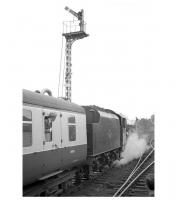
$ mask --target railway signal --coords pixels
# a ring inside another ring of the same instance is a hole
[[[71,61],[71,57],[72,45],[75,41],[83,38],[88,36],[85,31],[86,25],[84,21],[84,11],[82,8],[78,13],[67,7],[65,7],[65,11],[66,10],[76,18],[78,19],[75,21],[64,22],[63,25],[63,34],[62,34],[65,38],[66,39],[65,52],[65,85],[64,83],[65,91],[65,99],[69,101],[71,101],[72,96],[71,80],[72,82],[72,73],[71,68],[72,66]]]

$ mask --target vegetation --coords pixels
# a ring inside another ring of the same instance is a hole
[[[144,118],[140,119],[136,119],[136,130],[139,136],[144,135],[146,135],[151,138],[154,138],[154,133],[155,121],[155,117],[153,114],[150,119],[146,119]]]

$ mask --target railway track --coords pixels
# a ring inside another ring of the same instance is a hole
[[[153,172],[153,168],[152,167],[154,164],[154,149],[152,149],[148,155],[144,158],[140,158],[135,168],[128,177],[119,189],[115,192],[113,196],[139,196],[144,195],[146,192],[147,194],[147,189],[144,185],[145,176],[150,172],[152,173]],[[139,184],[135,184],[138,180]],[[131,191],[133,192],[130,192]]]
[[[148,196],[148,191],[146,186],[145,179],[148,173],[154,173],[154,152],[155,151],[151,150],[146,153],[139,159],[134,160],[130,162],[130,163],[119,168],[111,168],[100,174],[94,177],[90,180],[89,181],[85,181],[77,187],[73,188],[62,195],[63,196]]]
[[[138,176],[136,180],[135,178],[135,181],[131,183],[129,188],[127,188],[127,190],[120,196],[134,196],[138,197],[149,196],[149,192],[146,185],[145,184],[146,176],[149,174],[153,175],[154,173],[154,161],[151,166],[144,172],[143,172],[139,178]]]

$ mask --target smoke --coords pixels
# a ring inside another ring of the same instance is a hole
[[[113,165],[117,167],[121,165],[123,165],[131,161],[132,160],[137,158],[141,156],[149,147],[147,144],[147,141],[145,136],[143,137],[139,137],[137,133],[133,133],[131,134],[130,134],[127,140],[127,142],[125,146],[125,148],[121,155],[122,158],[123,159],[114,161]]]

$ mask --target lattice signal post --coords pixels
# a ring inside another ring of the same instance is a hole
[[[65,11],[66,10],[72,14],[73,16],[77,18],[77,21],[64,22],[63,25],[63,36],[64,36],[66,40],[65,55],[65,64],[66,68],[65,75],[65,99],[69,101],[71,101],[71,95],[72,91],[71,84],[71,79],[72,75],[71,68],[72,64],[71,63],[71,50],[73,42],[75,41],[83,38],[89,36],[89,35],[85,33],[86,23],[85,25],[84,18],[84,11],[83,9],[77,13],[67,7],[65,7]],[[80,23],[77,25],[78,21]]]

